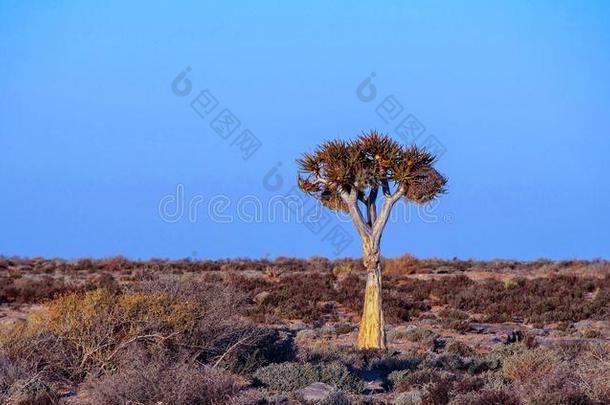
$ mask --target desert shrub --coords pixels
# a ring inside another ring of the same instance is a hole
[[[285,277],[275,286],[270,295],[263,304],[258,307],[260,312],[270,312],[283,319],[300,319],[306,322],[321,322],[324,311],[319,303],[335,300],[335,295],[332,276],[325,274],[314,273],[309,274],[305,277],[298,275],[289,275]]]
[[[362,309],[362,299],[366,283],[364,278],[362,276],[361,278],[362,272],[350,273],[337,283],[337,287],[334,299],[341,303],[355,312],[360,313]]]
[[[537,323],[541,324],[559,321],[577,321],[590,318],[601,319],[607,319],[610,315],[606,304],[610,296],[610,277],[606,275],[603,279],[592,279],[583,277],[558,275],[550,277],[543,277],[529,280],[521,279],[516,280],[516,285],[508,289],[499,281],[488,280],[471,284],[460,290],[456,290],[453,294],[445,294],[442,299],[454,308],[486,314],[486,321],[501,322],[522,319],[530,323]],[[587,294],[597,291],[592,300],[586,299]]]
[[[448,353],[457,355],[462,356],[474,356],[476,353],[474,349],[462,342],[453,338],[446,346],[444,350]]]
[[[404,339],[408,337],[412,332],[412,330],[416,328],[414,325],[404,326],[403,324],[398,326],[389,328],[386,333],[386,337],[388,342],[392,342]]]
[[[420,268],[420,261],[411,255],[406,254],[396,258],[385,258],[383,264],[383,270],[386,274],[391,275],[400,275],[417,273]]]
[[[86,382],[85,389],[90,399],[89,403],[94,404],[122,405],[127,403],[152,404],[160,403],[181,405],[226,403],[240,388],[235,376],[213,369],[185,363],[174,363],[169,359],[134,358],[128,364],[124,364],[117,371],[107,374],[98,379],[92,379]]]
[[[399,384],[412,370],[408,369],[403,369],[405,370],[395,370],[388,374],[387,376],[387,380],[389,384],[390,387],[393,388],[397,387]]]
[[[337,362],[328,364],[294,363],[286,362],[288,363],[271,364],[256,371],[253,375],[256,381],[270,388],[281,391],[293,391],[311,384],[315,382],[323,382],[349,392],[359,393],[363,388],[363,384],[361,380],[349,371],[345,365]]]
[[[603,333],[602,333],[598,330],[590,328],[586,328],[581,331],[583,338],[589,339],[604,338]]]
[[[460,332],[464,332],[468,330],[470,322],[470,317],[467,313],[463,311],[450,308],[445,308],[438,313],[442,326],[447,329],[451,329]]]
[[[428,329],[422,328],[415,328],[406,334],[407,340],[414,342],[430,342],[438,336],[434,331]]]
[[[502,369],[502,375],[509,380],[519,383],[530,384],[535,382],[554,372],[558,364],[558,360],[554,352],[544,348],[537,348],[532,350],[527,350],[516,353],[504,359]]]
[[[50,374],[41,369],[36,366],[37,360],[24,357],[12,356],[4,350],[0,350],[0,403],[15,404],[54,404],[58,402],[58,397],[48,380]]]
[[[35,313],[25,322],[21,322],[14,325],[6,325],[0,328],[0,365],[4,371],[0,370],[1,377],[4,381],[29,379],[35,376],[46,381],[53,379],[66,379],[82,377],[82,370],[74,366],[79,364],[79,359],[74,349],[69,343],[59,339],[46,329],[44,318]]]
[[[114,295],[104,290],[96,290],[83,294],[68,294],[48,303],[46,314],[46,326],[51,333],[72,345],[79,360],[79,365],[85,369],[98,368],[111,368],[115,362],[117,355],[131,343],[138,341],[165,341],[182,332],[193,328],[196,323],[194,306],[188,303],[179,303],[171,301],[167,296],[159,294],[128,294]]]
[[[22,278],[5,281],[0,286],[0,302],[19,303],[39,303],[52,298],[58,295],[76,291],[81,291],[86,289],[86,287],[75,283],[67,283],[60,279],[56,279],[50,276],[45,275],[39,279],[29,278]]]
[[[396,370],[414,370],[421,361],[420,356],[415,353],[407,353],[389,352],[381,350],[358,350],[352,347],[345,347],[341,348],[329,347],[324,348],[316,347],[314,348],[300,349],[298,355],[299,361],[317,364],[339,362],[358,373],[374,372],[377,375],[384,377]]]
[[[469,357],[470,363],[468,367],[468,373],[473,374],[478,374],[483,373],[487,371],[494,371],[498,370],[501,366],[501,361],[498,356],[494,355],[487,354],[483,355],[474,355]]]
[[[59,404],[59,396],[51,386],[45,382],[35,377],[34,378],[25,380],[20,380],[13,383],[4,393],[0,391],[0,400],[7,404],[13,405],[40,405]]]
[[[241,308],[243,313],[258,322],[277,321],[281,319],[298,319],[310,323],[322,323],[325,310],[321,303],[336,300],[332,275],[328,274],[312,273],[306,276],[295,274],[291,274],[281,277],[279,281],[274,283],[261,279],[236,275],[232,275],[229,280],[229,284],[235,289],[244,293],[252,300],[258,294],[262,292],[270,293],[265,300],[258,305]]]
[[[117,293],[121,291],[121,287],[115,277],[108,273],[103,273],[95,278],[94,284],[97,288],[106,290],[112,293]]]
[[[593,401],[600,403],[610,403],[610,347],[607,345],[591,345],[585,352],[574,361],[575,368],[574,372],[575,376],[575,382],[580,390],[588,396]]]
[[[357,276],[359,274],[359,270],[354,268],[353,264],[349,262],[343,261],[337,261],[335,265],[334,265],[332,269],[332,273],[335,278],[340,280],[345,278],[351,275]]]
[[[423,368],[406,374],[403,378],[399,380],[396,387],[399,392],[403,392],[408,391],[413,388],[421,388],[436,381],[443,381],[450,376],[447,372],[427,368]]]
[[[459,394],[452,398],[449,404],[452,405],[488,405],[492,404],[503,405],[522,405],[523,402],[514,390],[506,389],[490,389],[486,388],[477,391]]]
[[[406,295],[398,288],[386,284],[382,292],[385,310],[384,315],[388,321],[398,323],[407,322],[418,316],[422,313],[430,309],[429,305],[422,301],[414,301],[411,297]]]
[[[474,360],[470,357],[464,357],[454,354],[445,353],[428,359],[425,361],[424,366],[434,368],[448,370],[452,371],[459,370],[468,370],[471,366]]]
[[[398,394],[393,403],[393,404],[398,405],[419,405],[423,403],[423,398],[421,392],[417,390],[405,392]]]
[[[320,336],[320,333],[315,329],[303,329],[298,331],[295,338],[297,342],[302,342],[306,340],[314,339]]]
[[[486,383],[486,379],[482,377],[465,375],[457,379],[453,385],[451,396],[455,396],[459,394],[472,392],[477,391],[483,388]]]
[[[347,334],[351,333],[354,329],[350,324],[344,323],[337,323],[334,328],[337,335],[340,335]]]
[[[174,357],[185,356],[206,364],[240,373],[247,373],[274,361],[285,361],[293,357],[293,344],[289,334],[281,334],[276,330],[252,325],[231,312],[231,306],[213,305],[222,303],[224,298],[215,296],[214,290],[210,290],[205,305],[170,297],[166,294],[148,292],[113,294],[102,289],[86,293],[66,295],[49,302],[46,309],[33,316],[25,324],[18,324],[0,333],[0,350],[6,351],[11,359],[24,358],[34,358],[38,360],[33,369],[43,368],[77,383],[81,381],[88,372],[105,373],[115,370],[123,357],[136,345],[150,351],[161,350],[172,353]]]
[[[425,387],[423,391],[423,402],[427,404],[447,404],[451,398],[450,394],[452,390],[455,379],[454,375],[446,374],[437,374]]]
[[[273,362],[281,362],[291,360],[295,355],[293,342],[291,337],[287,335],[282,336],[277,330],[269,328],[256,326],[244,322],[236,324],[225,324],[214,327],[209,325],[193,340],[198,348],[197,359],[204,363],[224,368],[235,373],[246,374]]]
[[[533,405],[595,405],[595,403],[583,393],[579,391],[571,389],[556,389],[550,391],[543,389],[533,395],[527,397],[527,403]]]
[[[294,355],[293,339],[287,334],[280,334],[277,330],[253,325],[245,321],[239,316],[241,308],[247,300],[247,294],[237,291],[233,285],[216,286],[206,282],[198,282],[188,277],[172,278],[160,278],[139,283],[130,289],[139,293],[168,296],[171,302],[186,303],[194,307],[197,320],[194,326],[180,335],[179,343],[182,347],[192,351],[199,361],[208,364],[213,364],[236,373],[247,373],[269,363],[290,360]]]

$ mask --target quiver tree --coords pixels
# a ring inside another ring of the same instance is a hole
[[[351,216],[362,242],[363,262],[367,272],[367,277],[363,312],[360,324],[357,344],[358,348],[386,348],[382,307],[380,252],[380,239],[393,207],[401,198],[420,204],[428,202],[445,191],[446,179],[432,167],[436,157],[415,146],[403,146],[386,136],[372,131],[352,141],[332,140],[321,145],[312,153],[306,153],[298,162],[300,169],[298,181],[301,190],[317,199],[328,209],[347,213]]]

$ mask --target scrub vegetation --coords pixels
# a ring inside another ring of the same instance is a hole
[[[191,261],[132,261],[122,258],[83,260],[0,258],[0,404],[281,404],[312,403],[312,386],[317,390],[315,403],[426,404],[602,404],[610,402],[610,263],[603,261],[496,261],[422,260],[408,256],[382,260],[385,269],[383,296],[387,350],[356,350],[366,275],[362,259],[329,260],[318,257],[303,259]]]

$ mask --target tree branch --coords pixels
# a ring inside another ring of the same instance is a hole
[[[342,188],[344,187],[339,187],[339,192],[341,197],[348,207],[350,215],[354,223],[359,234],[363,239],[370,236],[372,230],[370,226],[366,223],[360,210],[357,203],[358,199],[357,197],[358,191],[353,187],[349,193]]]
[[[378,217],[374,224],[372,228],[372,234],[376,242],[379,242],[382,233],[384,228],[388,221],[391,210],[393,206],[404,194],[405,189],[401,184],[395,192],[395,193],[385,197],[384,202]]]

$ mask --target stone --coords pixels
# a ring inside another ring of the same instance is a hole
[[[335,392],[336,388],[330,385],[320,382],[316,382],[298,391],[298,392],[305,401],[309,403],[316,403],[324,401],[331,397]]]

